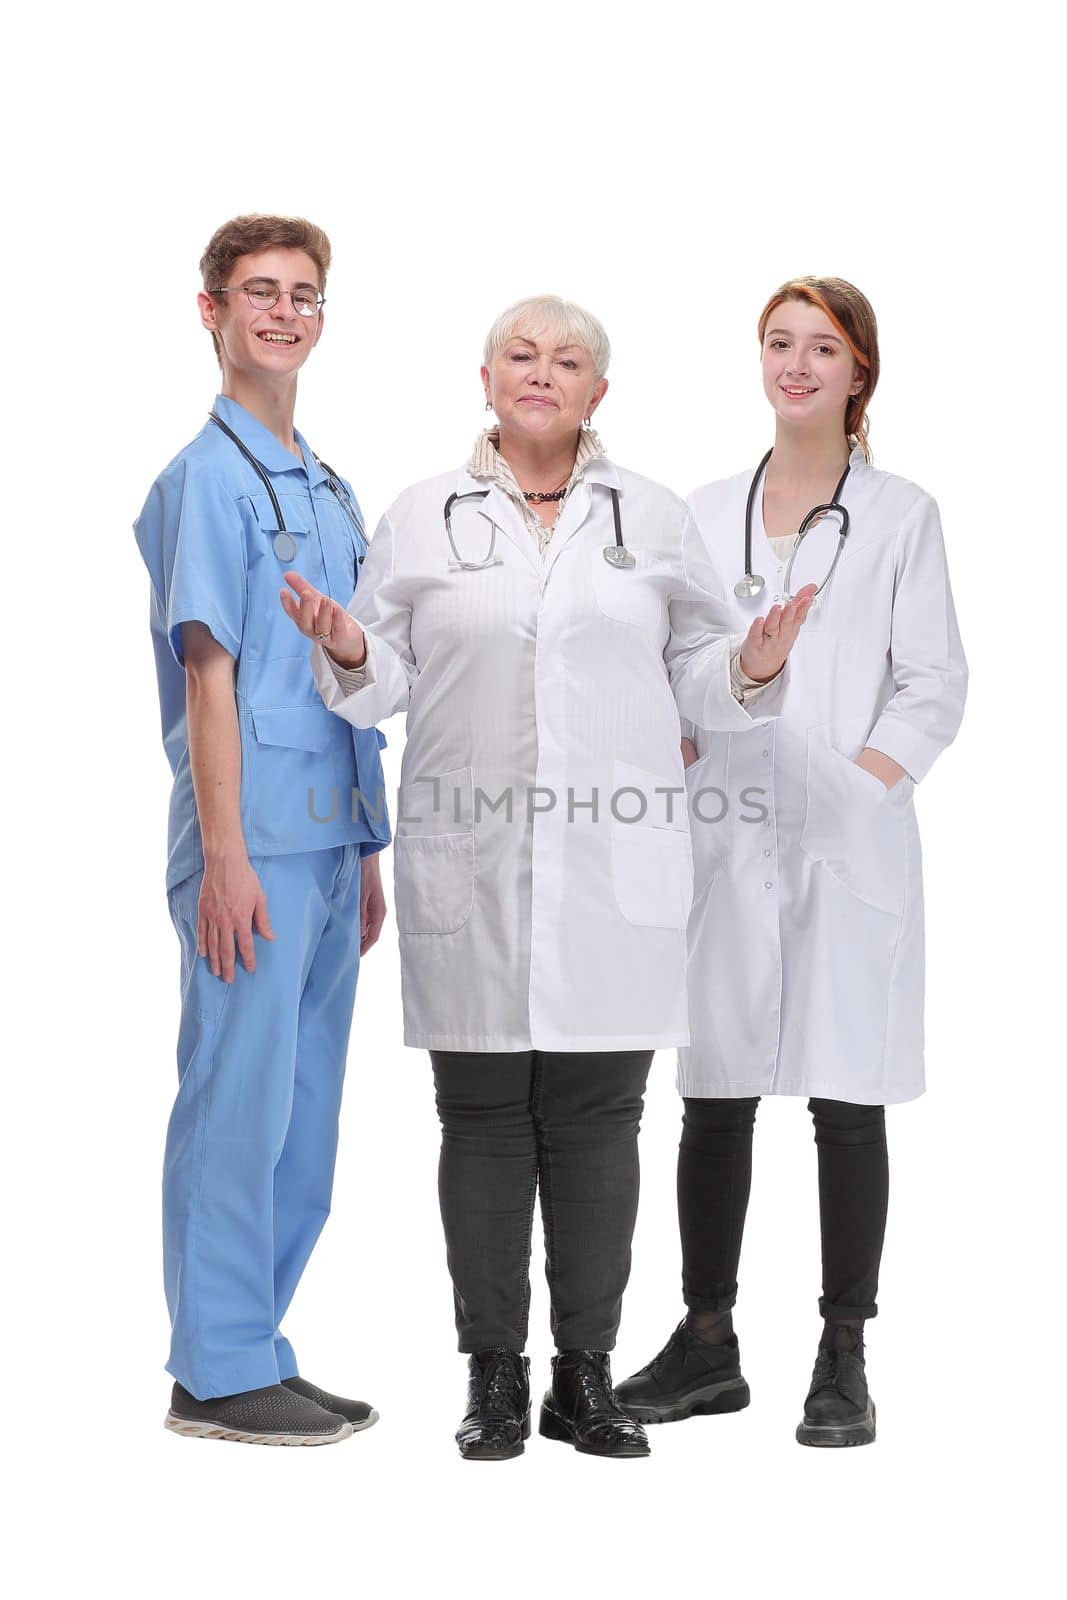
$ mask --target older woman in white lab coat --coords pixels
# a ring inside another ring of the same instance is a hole
[[[698,489],[689,500],[710,558],[723,575],[731,627],[743,629],[754,610],[809,581],[819,584],[781,717],[762,731],[691,731],[689,789],[720,797],[702,808],[711,825],[694,827],[696,890],[689,930],[690,1046],[680,1051],[679,1084],[686,1104],[677,1181],[687,1315],[653,1363],[619,1386],[619,1396],[635,1418],[663,1421],[741,1408],[749,1402],[731,1318],[750,1180],[753,1120],[760,1095],[808,1095],[818,1152],[823,1268],[823,1333],[797,1439],[807,1445],[853,1445],[873,1441],[876,1420],[866,1381],[862,1329],[874,1314],[889,1183],[883,1105],[913,1098],[923,1091],[923,926],[921,858],[912,791],[957,732],[965,702],[966,668],[953,608],[937,505],[919,486],[871,466],[865,411],[878,377],[875,317],[862,293],[840,279],[799,279],[786,284],[770,300],[759,322],[765,392],[776,413],[775,445],[759,469]],[[846,538],[840,511],[825,509],[797,542],[808,511],[836,502],[848,515]],[[744,578],[765,574],[767,585],[754,596]]]
[[[645,1455],[645,1433],[614,1404],[609,1366],[628,1269],[637,1197],[637,1132],[652,1051],[688,1042],[684,935],[692,897],[692,861],[677,711],[701,726],[748,732],[779,712],[785,685],[780,673],[811,596],[771,606],[731,636],[716,574],[689,512],[670,492],[609,462],[589,423],[607,388],[608,341],[598,321],[579,308],[550,296],[511,307],[490,330],[481,374],[487,405],[498,417],[462,469],[407,489],[380,521],[350,615],[297,578],[283,603],[314,644],[313,665],[326,706],[359,727],[408,712],[394,863],[407,1044],[430,1049],[443,1132],[439,1187],[461,1350],[469,1354],[469,1407],[456,1439],[469,1460],[516,1456],[530,1430],[526,1345],[532,1212],[540,1188],[557,1356],[541,1412],[541,1432],[594,1455]]]

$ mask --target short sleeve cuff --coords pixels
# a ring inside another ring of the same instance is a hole
[[[196,622],[207,628],[216,642],[236,660],[241,652],[241,640],[212,608],[203,608],[203,615],[190,611],[171,615],[168,621],[168,635],[172,654],[179,667],[185,668],[184,654],[182,648],[181,629],[184,623]]]

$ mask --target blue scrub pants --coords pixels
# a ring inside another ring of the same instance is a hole
[[[197,909],[202,873],[196,873],[169,891],[169,905],[181,945],[182,1005],[178,1049],[180,1087],[168,1128],[163,1186],[165,1286],[173,1333],[167,1370],[199,1400],[270,1385],[297,1374],[297,1358],[278,1328],[329,1212],[343,1078],[359,962],[360,928],[360,845],[352,844],[305,853],[252,858],[267,898],[274,942],[255,936],[257,969],[250,975],[238,959],[235,980],[228,986],[197,953]]]

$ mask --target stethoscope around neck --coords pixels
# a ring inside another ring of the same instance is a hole
[[[478,571],[502,564],[502,558],[495,554],[497,529],[495,522],[491,522],[491,540],[486,558],[479,562],[466,561],[460,555],[455,542],[451,522],[451,512],[456,505],[469,501],[483,501],[491,491],[454,492],[446,500],[443,513],[446,531],[453,557],[452,566],[464,571]],[[609,485],[612,505],[615,542],[603,548],[604,559],[617,570],[633,570],[636,566],[636,557],[626,549],[623,541],[619,495],[619,491]]]
[[[788,561],[782,587],[785,601],[793,598],[790,586],[793,568],[798,551],[810,527],[825,514],[835,514],[841,519],[837,546],[831,566],[816,592],[815,599],[832,577],[848,536],[850,521],[847,508],[840,503],[840,495],[851,468],[851,460],[846,466],[834,491],[831,502],[819,505],[811,509],[804,518],[797,533]],[[745,516],[745,574],[734,586],[734,595],[740,599],[748,599],[758,596],[765,586],[765,578],[752,572],[752,526],[755,497],[773,450],[773,446],[762,459],[754,474],[748,493]]]
[[[277,528],[272,541],[274,553],[282,563],[292,562],[297,556],[297,542],[287,528],[277,494],[263,466],[235,432],[213,409],[208,417],[234,444],[260,477],[269,497],[277,522]],[[358,535],[362,545],[366,545],[365,528],[348,493],[331,467],[312,452],[313,458],[327,477],[328,486],[338,501]],[[357,564],[361,564],[365,557],[365,550],[357,553]]]

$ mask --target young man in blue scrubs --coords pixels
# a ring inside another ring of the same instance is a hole
[[[362,522],[349,487],[318,460],[293,424],[298,374],[319,339],[330,246],[324,232],[302,219],[247,215],[222,225],[206,248],[199,307],[223,371],[214,417],[154,482],[134,531],[151,580],[151,616],[165,749],[173,771],[166,889],[181,948],[182,1009],[178,1045],[179,1091],[168,1129],[164,1177],[164,1278],[173,1332],[168,1370],[176,1380],[166,1426],[182,1434],[304,1446],[332,1442],[378,1419],[369,1404],[338,1397],[302,1379],[280,1324],[330,1208],[342,1082],[360,956],[376,942],[385,913],[377,854],[389,840],[378,736],[330,715],[320,701],[304,648],[278,601],[286,574],[294,571],[347,605],[365,552]]]

